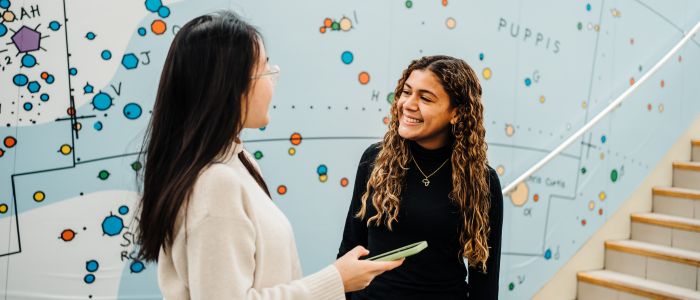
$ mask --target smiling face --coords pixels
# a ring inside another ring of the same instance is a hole
[[[399,125],[398,132],[401,137],[417,142],[421,146],[428,149],[436,149],[445,145],[448,141],[451,127],[450,121],[456,118],[456,109],[451,103],[448,95],[437,77],[430,70],[413,70],[405,82],[401,94],[397,102]]]

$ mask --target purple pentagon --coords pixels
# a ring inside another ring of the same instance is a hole
[[[20,53],[21,53],[39,50],[40,46],[41,33],[25,26],[22,26],[11,38]]]

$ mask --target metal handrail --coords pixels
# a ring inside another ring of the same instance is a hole
[[[685,33],[681,41],[677,44],[658,62],[646,73],[637,81],[626,90],[604,109],[591,120],[546,156],[503,189],[501,193],[505,196],[514,190],[516,186],[522,182],[542,167],[569,146],[614,109],[620,106],[625,99],[642,84],[648,79],[682,47],[700,30],[700,22],[698,22],[689,32]]]

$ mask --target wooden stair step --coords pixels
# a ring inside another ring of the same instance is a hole
[[[700,200],[700,190],[684,188],[674,187],[654,187],[652,190],[654,196],[665,196],[670,197],[687,199],[694,200]]]
[[[665,214],[653,213],[633,213],[631,217],[632,222],[637,222],[660,226],[676,229],[698,232],[700,232],[700,219],[693,219],[670,215]]]
[[[615,241],[606,241],[605,246],[606,250],[613,250],[633,254],[645,256],[689,265],[697,267],[700,267],[700,253],[698,252],[653,244],[632,240],[619,240]]]
[[[673,162],[673,168],[676,169],[680,169],[694,171],[700,171],[700,162],[687,162],[685,161],[681,162],[677,161],[679,162]]]
[[[576,278],[580,281],[621,291],[654,299],[700,299],[700,292],[672,285],[645,279],[621,273],[605,270],[598,270],[594,271],[579,272]]]

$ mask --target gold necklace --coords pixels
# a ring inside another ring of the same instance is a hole
[[[426,175],[422,170],[413,156],[411,156],[412,159],[414,163],[417,167],[421,174],[425,177],[422,181],[425,186],[428,187],[430,183],[429,177],[430,177],[437,173],[450,159],[451,158],[446,159],[434,172],[429,175]]]

